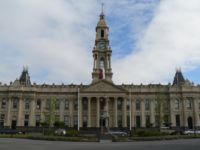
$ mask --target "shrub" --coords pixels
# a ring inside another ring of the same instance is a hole
[[[78,136],[79,135],[79,131],[75,130],[67,130],[66,133],[67,136]]]
[[[156,136],[160,136],[169,135],[168,133],[163,133],[159,131],[153,130],[137,130],[139,131],[134,131],[133,135],[135,136],[144,137]]]

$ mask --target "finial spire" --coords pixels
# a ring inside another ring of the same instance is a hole
[[[102,10],[101,14],[104,14],[104,3],[100,4],[102,5]]]

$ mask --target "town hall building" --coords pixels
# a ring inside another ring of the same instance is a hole
[[[27,68],[24,68],[20,77],[8,85],[0,83],[0,126],[3,127],[15,128],[22,127],[40,127],[42,122],[44,122],[49,119],[49,115],[53,113],[56,121],[64,122],[66,127],[85,128],[98,128],[102,127],[109,128],[126,128],[130,129],[135,128],[143,128],[167,126],[174,128],[181,127],[185,127],[189,128],[200,127],[200,86],[193,84],[184,78],[180,69],[176,71],[173,83],[165,85],[159,84],[138,85],[128,84],[116,85],[112,79],[113,76],[111,59],[112,55],[112,50],[109,41],[109,28],[106,22],[104,13],[102,12],[96,27],[96,37],[94,47],[92,51],[93,57],[93,64],[91,85],[76,85],[72,84],[66,85],[54,85],[32,83]],[[55,108],[51,109],[51,103],[53,99]]]

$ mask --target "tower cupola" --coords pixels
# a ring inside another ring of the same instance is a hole
[[[93,57],[94,61],[93,63],[92,82],[95,82],[101,80],[106,80],[110,82],[112,82],[112,74],[113,76],[111,65],[111,56],[112,52],[109,41],[109,28],[106,23],[105,16],[102,8],[102,11],[100,15],[99,20],[96,27],[96,34],[95,45],[93,51]]]

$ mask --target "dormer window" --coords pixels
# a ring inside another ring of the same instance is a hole
[[[104,35],[104,30],[101,30],[101,36],[103,39]]]

